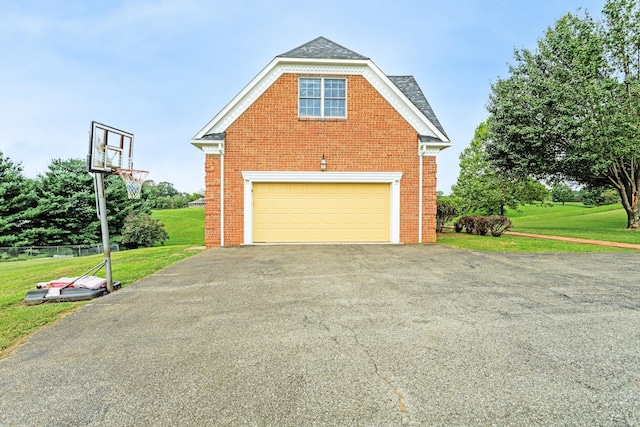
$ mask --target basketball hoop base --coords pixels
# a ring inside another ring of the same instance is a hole
[[[113,173],[120,175],[124,182],[126,187],[129,199],[140,199],[142,186],[148,175],[150,171],[133,169],[123,168],[119,168]]]

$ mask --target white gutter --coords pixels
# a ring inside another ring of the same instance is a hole
[[[223,247],[224,245],[224,155],[222,152],[220,155],[220,246]]]
[[[224,246],[224,143],[224,139],[213,139],[209,140],[193,139],[189,142],[203,151],[207,155],[220,155],[220,246]]]
[[[419,234],[418,239],[418,243],[421,244],[422,242],[423,217],[423,156],[419,154],[419,223],[418,232]]]

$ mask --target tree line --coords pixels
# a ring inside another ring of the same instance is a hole
[[[587,12],[581,17],[569,13],[556,21],[539,40],[535,50],[522,49],[514,51],[515,63],[509,66],[509,75],[493,84],[488,104],[489,119],[477,128],[470,146],[460,156],[461,172],[452,194],[466,210],[498,210],[540,200],[547,191],[540,181],[551,184],[553,197],[568,202],[570,187],[566,184],[582,187],[581,196],[584,203],[599,204],[611,199],[620,201],[627,215],[627,229],[640,230],[640,205],[638,199],[640,187],[640,8],[638,0],[607,0],[600,20],[595,20]]]
[[[86,172],[85,161],[78,159],[53,159],[45,172],[32,179],[24,177],[22,165],[11,160],[0,151],[0,246],[92,245],[101,243],[100,222],[97,216],[93,176]],[[123,242],[123,230],[131,229],[132,225],[125,229],[126,223],[139,224],[142,220],[146,227],[158,228],[158,224],[144,217],[150,215],[152,209],[187,207],[188,202],[203,196],[197,193],[192,195],[178,192],[171,183],[163,182],[156,184],[150,181],[143,185],[141,199],[129,199],[122,179],[116,175],[106,175],[105,180],[105,194],[107,202],[107,212],[111,241],[117,243]],[[134,247],[139,245],[135,242],[127,242]],[[167,235],[159,233],[160,241]]]

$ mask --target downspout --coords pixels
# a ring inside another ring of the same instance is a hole
[[[220,156],[220,246],[223,247],[224,245],[224,153],[221,153]]]
[[[419,234],[418,239],[418,243],[421,244],[422,242],[423,215],[423,158],[422,153],[419,153],[419,219],[418,230]]]

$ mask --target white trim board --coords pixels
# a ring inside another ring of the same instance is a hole
[[[253,182],[298,182],[321,183],[390,183],[390,243],[400,243],[400,181],[402,177],[402,172],[294,172],[242,171],[244,182],[244,245],[253,245]]]
[[[210,133],[222,133],[243,113],[283,74],[297,74],[321,76],[326,75],[361,75],[383,96],[420,135],[427,135],[439,138],[443,141],[449,142],[448,138],[407,98],[371,60],[335,60],[304,58],[277,57],[266,67],[228,104],[201,130],[191,140],[197,140]]]

